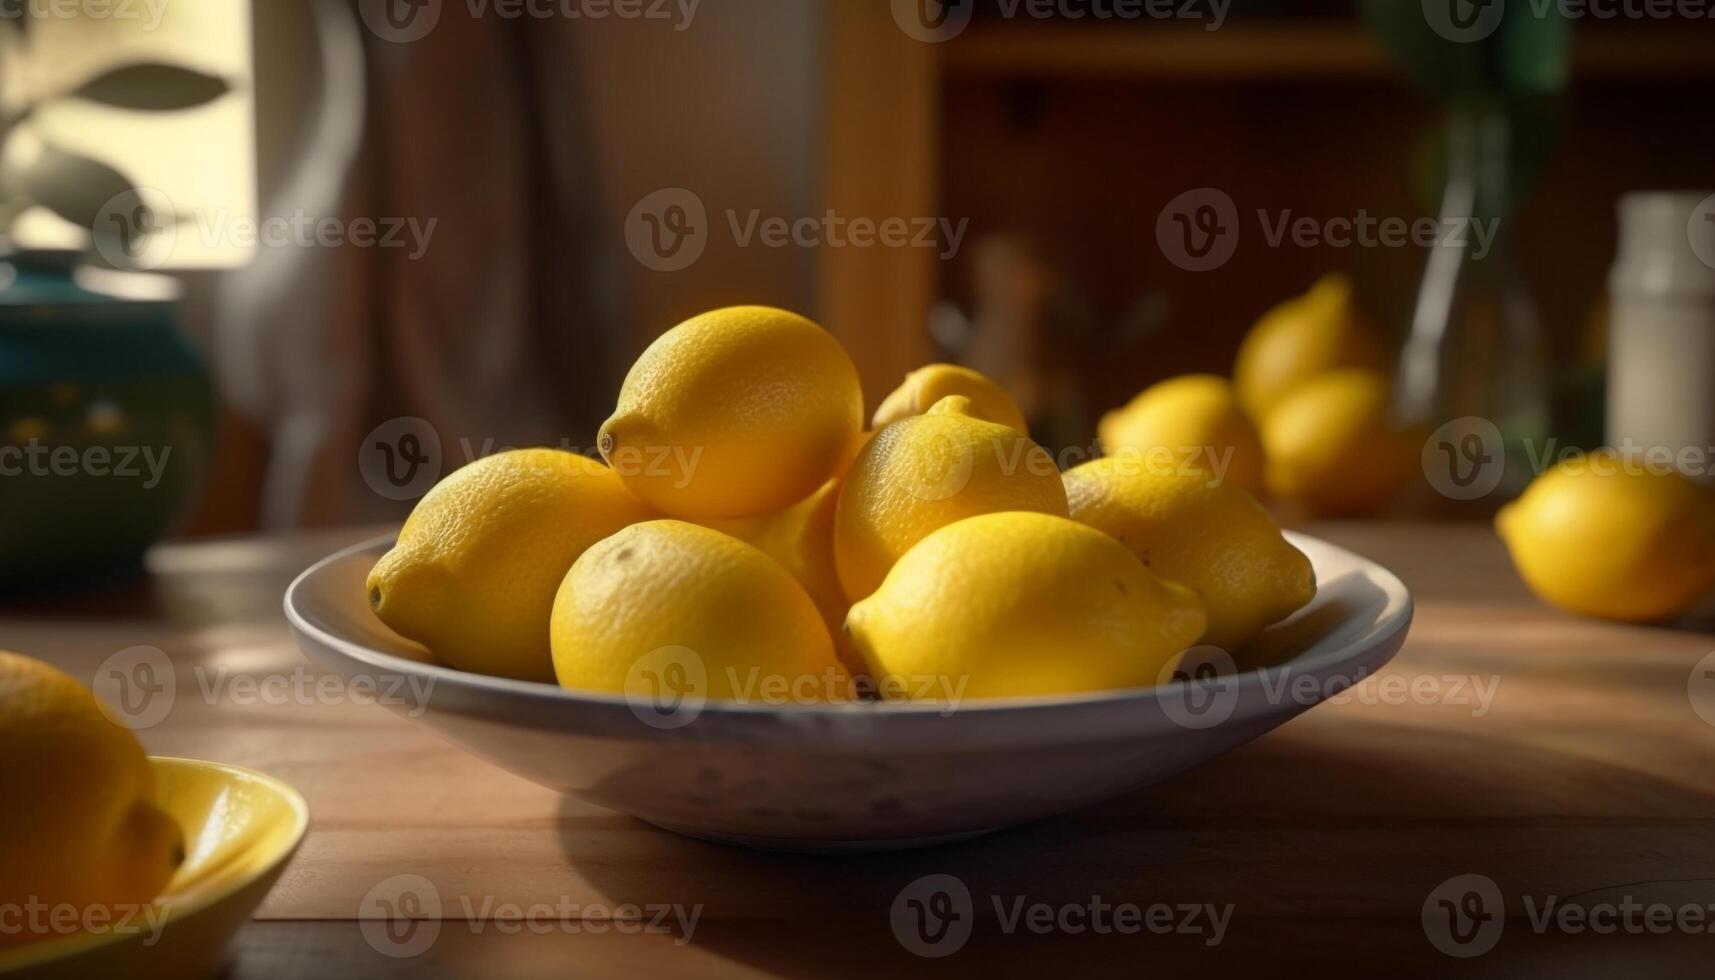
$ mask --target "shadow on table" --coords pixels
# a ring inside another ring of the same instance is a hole
[[[1524,918],[1523,896],[1566,895],[1623,881],[1640,867],[1660,863],[1663,880],[1715,865],[1715,842],[1702,829],[1715,814],[1715,799],[1631,769],[1477,735],[1377,724],[1347,727],[1364,737],[1338,747],[1284,736],[1269,737],[1191,773],[1090,809],[958,844],[908,852],[847,856],[811,856],[750,851],[661,833],[633,852],[573,861],[573,869],[611,904],[702,906],[692,942],[698,949],[775,974],[853,977],[979,968],[1004,973],[1106,964],[1135,972],[1176,964],[1271,971],[1373,974],[1377,955],[1399,976],[1450,964],[1424,937],[1423,909],[1430,892],[1452,876],[1479,872],[1497,881],[1521,926],[1477,965],[1508,973],[1524,963],[1597,971],[1611,954],[1638,955],[1637,937],[1533,935]],[[951,875],[969,891],[970,934],[962,944],[943,939],[931,959],[906,948],[925,919],[929,875]],[[1121,934],[1113,907],[1171,905],[1162,930]],[[590,854],[577,820],[566,817],[560,831],[567,855]],[[1193,915],[1182,906],[1233,910],[1217,942],[1210,914]],[[1591,819],[1628,813],[1696,818],[1687,820]],[[1547,772],[1560,774],[1547,790],[1526,791]],[[1649,948],[1659,953],[1689,938],[1681,934]],[[1104,905],[1108,932],[1096,928]],[[1647,883],[1633,893],[1648,902]],[[1715,900],[1706,882],[1701,901]]]

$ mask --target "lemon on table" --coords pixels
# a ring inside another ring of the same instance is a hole
[[[758,305],[715,310],[685,321],[656,339],[635,362],[623,382],[616,410],[599,430],[598,449],[634,493],[667,515],[692,520],[752,517],[780,510],[810,495],[847,462],[861,433],[863,400],[856,368],[837,340],[820,326],[797,314]]]
[[[1562,609],[1584,615],[1640,622],[1663,620],[1687,611],[1715,586],[1715,494],[1675,473],[1604,450],[1587,458],[1564,461],[1538,478],[1519,499],[1501,510],[1495,524],[1523,580],[1540,598]]]
[[[1380,369],[1383,362],[1381,350],[1355,303],[1351,281],[1343,275],[1333,273],[1318,280],[1307,293],[1287,301],[1267,312],[1245,337],[1238,354],[1234,374],[1238,396],[1253,418],[1260,418],[1298,384],[1323,372],[1344,368]]]
[[[1208,626],[1200,642],[1230,651],[1240,650],[1268,625],[1278,622],[1310,602],[1316,591],[1315,573],[1308,558],[1286,540],[1266,510],[1247,491],[1201,474],[1165,474],[1149,471],[1122,457],[1099,459],[1072,469],[1065,474],[1071,518],[1113,536],[1140,558],[1153,573],[1197,591],[1207,607]]]
[[[1114,538],[1061,516],[1007,511],[973,517],[947,525],[923,538],[899,560],[873,595],[852,607],[846,626],[884,696],[944,700],[1085,692],[1156,684],[1166,666],[1203,633],[1206,625],[1203,603],[1191,590],[1157,577]]]
[[[712,529],[676,520],[657,520],[631,526],[589,548],[569,570],[555,600],[551,622],[554,668],[559,683],[567,689],[628,694],[693,694],[713,700],[820,699],[845,695],[848,675],[836,660],[829,632],[811,598],[781,565],[752,545]],[[673,691],[649,691],[651,684],[672,684]]]
[[[835,518],[835,554],[839,577],[848,599],[855,601],[872,593],[898,558],[930,532],[965,517],[1001,511],[1033,511],[1065,516],[1065,492],[1058,469],[1049,454],[1016,429],[973,416],[969,398],[949,395],[924,414],[892,422],[869,439],[844,480]]]
[[[1263,452],[1257,427],[1241,406],[1231,381],[1215,375],[1195,374],[1170,378],[1146,389],[1125,406],[1103,416],[1098,425],[1098,439],[1110,455],[1133,454],[1156,470],[1176,470],[1196,465],[1255,494],[1262,488]]]
[[[553,680],[547,625],[556,591],[571,565],[587,547],[624,527],[656,516],[602,463],[566,451],[540,448],[507,451],[477,460],[455,471],[421,498],[402,529],[397,542],[368,575],[367,588],[374,613],[393,630],[426,646],[440,661],[461,670],[525,680]]]
[[[53,909],[75,909],[80,923],[90,909],[142,906],[160,895],[185,855],[183,831],[155,801],[154,773],[134,733],[108,719],[87,687],[39,660],[0,650],[0,862],[0,908],[25,909],[32,902]],[[49,919],[36,924],[20,914],[0,930],[0,948],[57,936]]]
[[[1387,379],[1378,372],[1350,369],[1325,373],[1300,384],[1263,417],[1261,428],[1266,457],[1265,482],[1269,492],[1319,516],[1358,515],[1379,509],[1404,485],[1416,456],[1407,435],[1390,422],[1391,388]]]
[[[1029,433],[1026,420],[1011,396],[997,383],[975,370],[957,365],[936,363],[925,366],[909,373],[901,384],[883,400],[872,418],[871,427],[878,430],[899,419],[922,414],[943,398],[953,395],[965,396],[971,401],[970,415],[1007,426],[1023,433]]]

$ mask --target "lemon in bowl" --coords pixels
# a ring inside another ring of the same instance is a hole
[[[132,733],[109,719],[84,685],[39,660],[0,651],[0,744],[8,763],[0,775],[0,827],[8,843],[0,852],[0,904],[21,911],[0,940],[0,976],[40,978],[109,976],[202,978],[218,972],[228,943],[274,884],[308,828],[308,807],[297,793],[277,779],[236,767],[191,760],[146,757]]]

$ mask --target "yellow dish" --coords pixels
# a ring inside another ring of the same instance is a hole
[[[195,760],[153,757],[159,803],[178,821],[185,834],[186,858],[162,895],[126,928],[64,936],[0,953],[0,976],[7,978],[78,978],[120,976],[150,980],[204,980],[221,970],[228,944],[270,890],[307,832],[308,806],[294,789],[273,777],[237,767]]]

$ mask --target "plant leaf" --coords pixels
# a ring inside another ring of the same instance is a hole
[[[29,166],[8,168],[5,183],[71,223],[96,233],[96,225],[104,209],[120,195],[137,193],[131,181],[118,171],[100,162],[48,145]]]
[[[1443,35],[1431,26],[1422,4],[1408,0],[1359,0],[1361,18],[1414,84],[1446,102],[1488,101],[1497,102],[1528,93],[1550,93],[1564,89],[1569,79],[1571,25],[1559,5],[1506,4],[1495,27],[1477,40],[1461,41]]]
[[[1564,91],[1569,81],[1572,25],[1563,15],[1512,16],[1504,20],[1496,38],[1500,53],[1499,86],[1505,94],[1515,96]]]
[[[110,70],[88,81],[71,93],[71,97],[119,108],[150,111],[168,111],[188,109],[213,101],[230,90],[224,79],[185,68],[157,63],[137,63]]]

